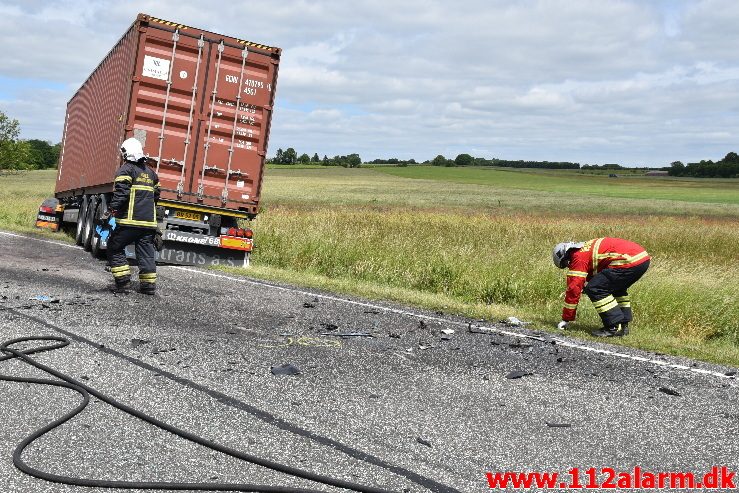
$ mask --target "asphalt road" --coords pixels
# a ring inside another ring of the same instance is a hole
[[[393,492],[489,492],[486,471],[553,471],[564,474],[572,468],[609,467],[625,472],[636,466],[653,471],[691,471],[701,473],[717,464],[739,471],[739,381],[722,375],[732,369],[621,349],[615,354],[596,352],[609,346],[538,335],[523,328],[483,322],[246,279],[235,279],[212,271],[167,267],[159,268],[160,293],[154,298],[139,294],[115,295],[108,291],[111,280],[103,265],[78,248],[0,233],[0,340],[34,336],[67,337],[72,343],[68,347],[33,355],[35,359],[120,402],[213,443],[308,471]],[[81,478],[106,480],[246,483],[347,492],[251,464],[198,445],[132,417],[95,397],[80,415],[31,444],[22,455],[27,464],[42,471]],[[69,389],[4,381],[0,383],[0,482],[3,492],[84,492],[96,490],[52,483],[26,475],[13,466],[12,451],[30,433],[78,405],[80,396]],[[20,360],[0,361],[0,374],[18,377],[54,378]],[[299,375],[273,375],[270,368],[289,363],[301,370]],[[505,378],[516,369],[529,374],[517,379]],[[29,299],[41,295],[56,298],[56,302]],[[347,332],[373,335],[339,337]]]

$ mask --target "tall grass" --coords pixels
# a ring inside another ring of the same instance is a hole
[[[348,279],[442,295],[464,303],[494,305],[497,313],[522,314],[538,322],[552,324],[559,320],[564,284],[564,273],[553,266],[550,259],[551,247],[559,241],[570,239],[588,239],[605,235],[626,237],[643,244],[654,257],[653,266],[644,279],[632,288],[638,328],[668,334],[690,342],[723,339],[739,345],[739,271],[736,260],[739,231],[731,221],[653,217],[619,218],[592,216],[584,220],[578,217],[551,217],[525,214],[505,215],[448,213],[430,214],[399,210],[379,211],[344,208],[305,211],[298,208],[281,207],[264,215],[258,220],[255,263],[334,278]],[[597,317],[586,299],[579,312],[583,327],[599,325]]]

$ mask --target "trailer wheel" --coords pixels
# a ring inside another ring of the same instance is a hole
[[[94,234],[94,213],[97,208],[97,200],[94,196],[89,198],[84,222],[83,233],[83,248],[87,251],[91,251],[91,244]]]
[[[94,257],[101,260],[106,258],[106,251],[102,247],[102,242],[99,236],[94,233],[94,228],[100,218],[102,212],[106,207],[105,198],[101,195],[96,202],[96,206],[91,215],[93,228],[91,243],[91,252]]]
[[[78,212],[78,216],[76,224],[76,228],[75,241],[78,246],[83,246],[83,234],[84,228],[85,218],[87,211],[87,206],[88,200],[86,195],[82,198],[82,203]]]

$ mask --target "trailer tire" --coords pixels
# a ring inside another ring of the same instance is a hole
[[[85,218],[87,211],[87,205],[88,201],[87,196],[83,196],[82,202],[79,209],[78,214],[76,225],[76,229],[75,240],[78,246],[83,246],[83,235]]]
[[[83,231],[83,248],[87,251],[91,251],[91,244],[94,233],[94,220],[93,215],[97,208],[97,197],[91,196],[88,201],[87,210],[85,216]]]
[[[94,233],[94,228],[101,216],[103,211],[107,208],[105,198],[101,195],[96,202],[96,206],[91,215],[93,227],[93,232],[91,240],[91,252],[94,257],[101,260],[106,258],[106,250],[102,248],[101,244],[102,242],[100,237]]]

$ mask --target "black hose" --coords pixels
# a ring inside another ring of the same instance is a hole
[[[28,436],[14,449],[13,462],[18,469],[31,476],[48,481],[75,486],[130,489],[224,491],[286,493],[325,493],[320,490],[251,484],[205,483],[150,482],[86,479],[60,475],[41,471],[27,464],[22,457],[24,449],[39,438],[68,421],[85,409],[92,395],[117,409],[166,431],[212,450],[217,451],[241,460],[293,476],[335,487],[347,489],[363,493],[389,493],[389,491],[374,487],[362,485],[306,471],[249,454],[212,442],[194,434],[171,425],[134,409],[109,397],[84,384],[33,359],[30,355],[63,348],[69,345],[69,340],[61,337],[48,336],[16,338],[2,343],[0,350],[5,355],[0,357],[0,362],[16,358],[59,379],[56,380],[0,375],[0,381],[5,381],[53,386],[74,390],[82,396],[82,402],[74,409]],[[20,351],[9,346],[32,341],[51,341],[51,344]]]

